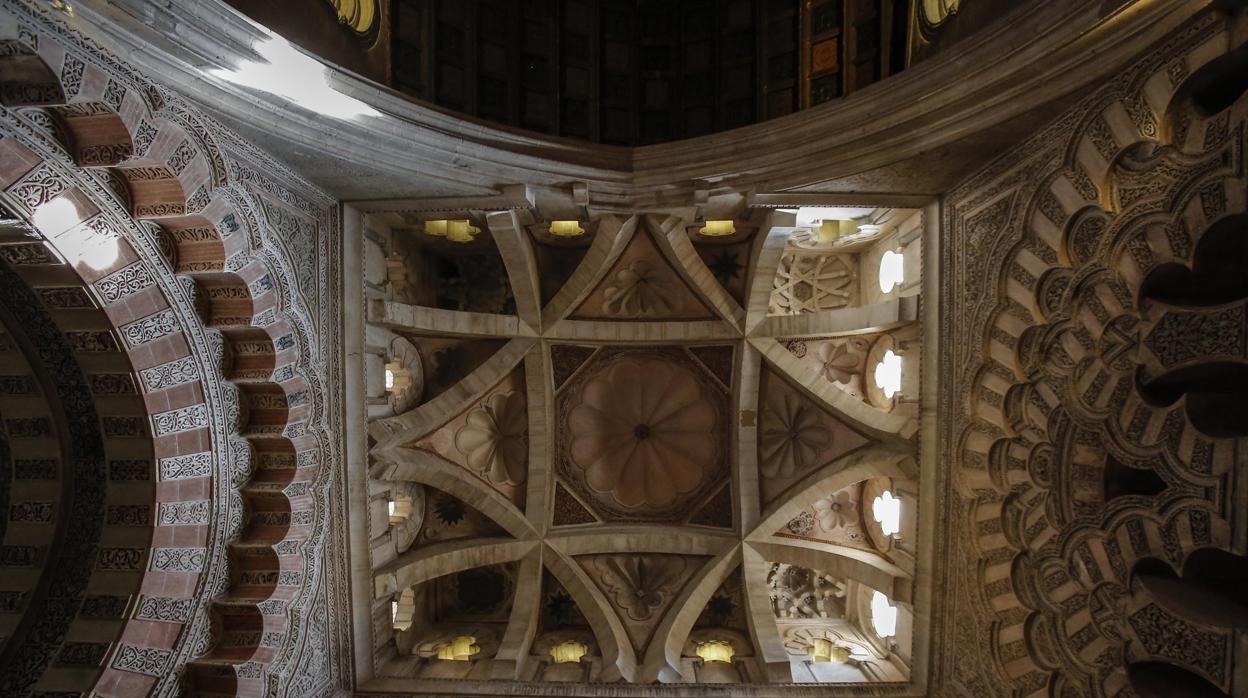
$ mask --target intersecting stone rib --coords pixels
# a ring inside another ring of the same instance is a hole
[[[768,317],[752,330],[751,336],[770,337],[819,337],[842,336],[888,331],[917,321],[918,296],[908,296],[859,307],[843,308],[816,313]]]
[[[368,322],[392,329],[427,334],[464,337],[503,337],[534,336],[535,332],[530,327],[515,316],[451,310],[418,306],[390,300],[374,300],[368,304]]]
[[[569,279],[551,300],[542,313],[543,330],[547,330],[564,319],[584,301],[622,253],[636,232],[639,220],[635,215],[623,220],[612,215],[606,215],[599,220],[598,227],[587,253]]]
[[[376,465],[371,469],[370,476],[378,480],[416,482],[450,494],[489,518],[514,537],[526,539],[536,537],[536,532],[519,508],[498,491],[486,485],[478,478],[461,465],[449,461],[436,454],[417,449],[395,448],[375,455]]]
[[[535,340],[526,338],[517,338],[510,341],[468,376],[428,402],[404,414],[372,422],[369,426],[369,435],[378,443],[373,451],[384,451],[422,437],[441,426],[468,406],[473,405],[520,363],[524,356],[534,344]]]
[[[660,251],[677,271],[687,284],[726,322],[735,327],[742,327],[746,313],[718,282],[694,247],[686,231],[688,222],[676,216],[647,216],[645,222],[654,233],[653,237]]]
[[[405,553],[378,570],[374,577],[374,598],[381,599],[407,588],[439,577],[475,568],[517,561],[540,544],[535,540],[520,541],[504,538],[471,538],[435,544]]]
[[[521,222],[515,210],[487,214],[486,221],[502,258],[507,272],[519,320],[530,328],[541,328],[541,303],[539,275],[531,239]]]

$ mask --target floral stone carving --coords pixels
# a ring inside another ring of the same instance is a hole
[[[816,455],[831,443],[832,434],[823,424],[819,411],[793,394],[785,394],[768,402],[766,418],[760,434],[761,471],[764,476],[772,478],[789,478],[815,463]]]
[[[580,390],[580,401],[567,416],[571,463],[583,470],[586,484],[595,492],[608,495],[624,508],[662,508],[674,504],[680,496],[698,489],[718,458],[717,437],[720,419],[717,409],[690,370],[658,357],[619,360],[587,381]]]
[[[680,557],[663,555],[651,556],[633,555],[629,556],[600,557],[593,560],[604,585],[615,605],[632,621],[645,621],[650,619],[655,612],[663,607],[671,596],[678,591],[686,572],[686,561]]]
[[[647,260],[637,260],[615,274],[614,282],[605,288],[604,295],[603,309],[608,315],[630,318],[670,312],[674,309],[670,300],[674,291]]]
[[[527,461],[527,418],[524,396],[518,392],[495,393],[470,411],[465,425],[456,432],[454,440],[456,448],[464,455],[470,468],[485,475],[494,484],[519,484],[525,480]]]

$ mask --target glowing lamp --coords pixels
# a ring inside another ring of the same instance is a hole
[[[858,226],[856,222],[851,220],[826,219],[821,221],[819,226],[815,230],[816,236],[820,242],[832,242],[844,237],[858,233]]]
[[[730,663],[734,655],[734,651],[732,646],[729,642],[721,640],[711,640],[697,644],[696,654],[706,662],[715,662]]]
[[[587,654],[588,650],[587,646],[579,642],[573,640],[569,640],[553,646],[549,651],[550,654],[556,664],[571,663],[579,663],[582,657]]]
[[[705,225],[698,231],[700,235],[711,237],[715,237],[731,235],[735,233],[735,228],[734,221],[730,219],[728,220],[709,220],[705,221]]]
[[[809,650],[809,654],[814,662],[819,663],[845,663],[849,658],[850,654],[848,649],[834,644],[831,640],[824,638],[815,638]]]
[[[437,220],[424,221],[424,232],[429,235],[446,238],[450,241],[463,243],[471,242],[480,231],[480,229],[472,225],[468,219],[441,219]]]
[[[575,237],[585,233],[585,229],[575,220],[558,220],[550,222],[549,229],[550,234],[559,237]]]
[[[469,636],[457,636],[451,642],[440,645],[436,648],[437,658],[441,660],[460,661],[468,661],[470,657],[480,652],[480,647],[475,644],[475,637]]]

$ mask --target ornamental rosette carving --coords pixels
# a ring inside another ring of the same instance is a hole
[[[685,573],[686,564],[683,559],[673,556],[645,556],[636,555],[600,558],[594,562],[615,604],[633,621],[647,621],[678,590]]]
[[[608,315],[628,318],[641,317],[670,312],[674,310],[671,300],[675,291],[646,260],[637,260],[616,273],[613,283],[605,287],[603,309]]]
[[[455,446],[465,457],[470,468],[482,474],[492,483],[517,485],[525,481],[527,465],[527,416],[524,396],[518,392],[495,393],[468,413],[466,423],[456,433],[454,439]]]
[[[719,426],[719,412],[689,370],[659,358],[621,360],[586,382],[581,390],[581,402],[568,413],[571,463],[584,470],[586,484],[597,493],[610,495],[620,506],[628,508],[662,508],[673,504],[682,495],[699,488],[718,455],[716,434]]]
[[[817,454],[832,442],[832,434],[822,422],[821,416],[817,409],[791,394],[785,394],[774,398],[767,403],[766,419],[760,433],[761,455],[761,473],[768,478],[789,478],[814,464]]]

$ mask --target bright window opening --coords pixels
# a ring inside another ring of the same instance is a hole
[[[386,368],[384,372],[385,390],[388,392],[394,390],[394,373],[392,369]]]
[[[902,366],[901,357],[889,349],[876,366],[874,372],[874,378],[876,385],[884,394],[886,398],[891,398],[901,390],[901,370]]]
[[[895,286],[904,282],[904,255],[895,251],[890,250],[884,252],[880,260],[879,277],[879,285],[882,293],[889,293]]]
[[[890,491],[884,491],[881,495],[875,498],[872,505],[873,517],[879,524],[885,535],[894,535],[900,531],[900,522],[901,504],[900,499],[893,497]]]
[[[47,237],[55,240],[56,248],[72,266],[82,263],[94,270],[102,270],[112,265],[118,258],[120,253],[117,238],[110,234],[101,234],[86,226],[80,226],[67,233],[61,234],[81,222],[78,210],[73,202],[64,198],[57,198],[38,209],[31,218],[32,225]]]
[[[474,655],[480,652],[480,647],[475,644],[476,640],[474,636],[457,636],[451,642],[440,645],[436,648],[437,658],[441,660],[460,661],[467,661]]]
[[[550,650],[550,655],[556,664],[569,663],[579,663],[582,657],[587,654],[588,650],[587,646],[579,642],[573,640],[569,640],[553,646]]]
[[[696,654],[706,662],[715,662],[730,663],[734,655],[734,651],[732,646],[729,642],[721,640],[711,640],[697,644]]]
[[[398,601],[391,601],[390,606],[391,617],[392,623],[397,619],[399,603]]]
[[[885,638],[894,636],[896,632],[897,610],[885,595],[875,590],[871,603],[871,620],[874,630],[880,637]]]
[[[394,516],[396,511],[396,503],[393,499],[388,502],[388,513],[390,516]]]

